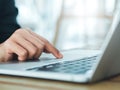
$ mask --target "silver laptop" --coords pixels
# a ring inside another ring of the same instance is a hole
[[[88,83],[95,82],[101,80],[117,75],[119,75],[120,71],[120,12],[117,12],[117,13],[114,18],[113,23],[106,39],[101,50],[95,50],[91,51],[87,50],[73,49],[75,50],[62,51],[64,58],[58,60],[51,55],[45,54],[42,55],[39,60],[28,60],[25,62],[19,62],[15,60],[11,61],[13,62],[1,63],[0,66],[0,74],[7,75],[22,76],[26,77],[39,78],[45,79],[58,80],[71,82],[84,83]]]

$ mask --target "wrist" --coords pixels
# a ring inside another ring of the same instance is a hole
[[[0,44],[0,62],[4,61],[5,59],[5,52],[3,44]]]

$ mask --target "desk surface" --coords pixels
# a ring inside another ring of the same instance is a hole
[[[74,83],[62,82],[58,81],[44,80],[31,78],[19,77],[6,76],[0,75],[0,90],[120,90],[120,76],[118,76],[114,78],[107,80],[92,84],[78,84]]]

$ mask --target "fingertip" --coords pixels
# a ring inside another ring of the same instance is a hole
[[[59,51],[57,59],[58,58],[59,59],[63,58],[63,53],[62,55]]]
[[[25,59],[21,57],[18,57],[18,60],[21,62],[25,61]]]
[[[61,53],[59,53],[59,57],[62,58],[63,58],[63,54]]]

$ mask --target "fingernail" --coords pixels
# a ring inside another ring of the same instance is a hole
[[[63,56],[60,52],[59,54],[59,57],[62,58],[63,58]]]

